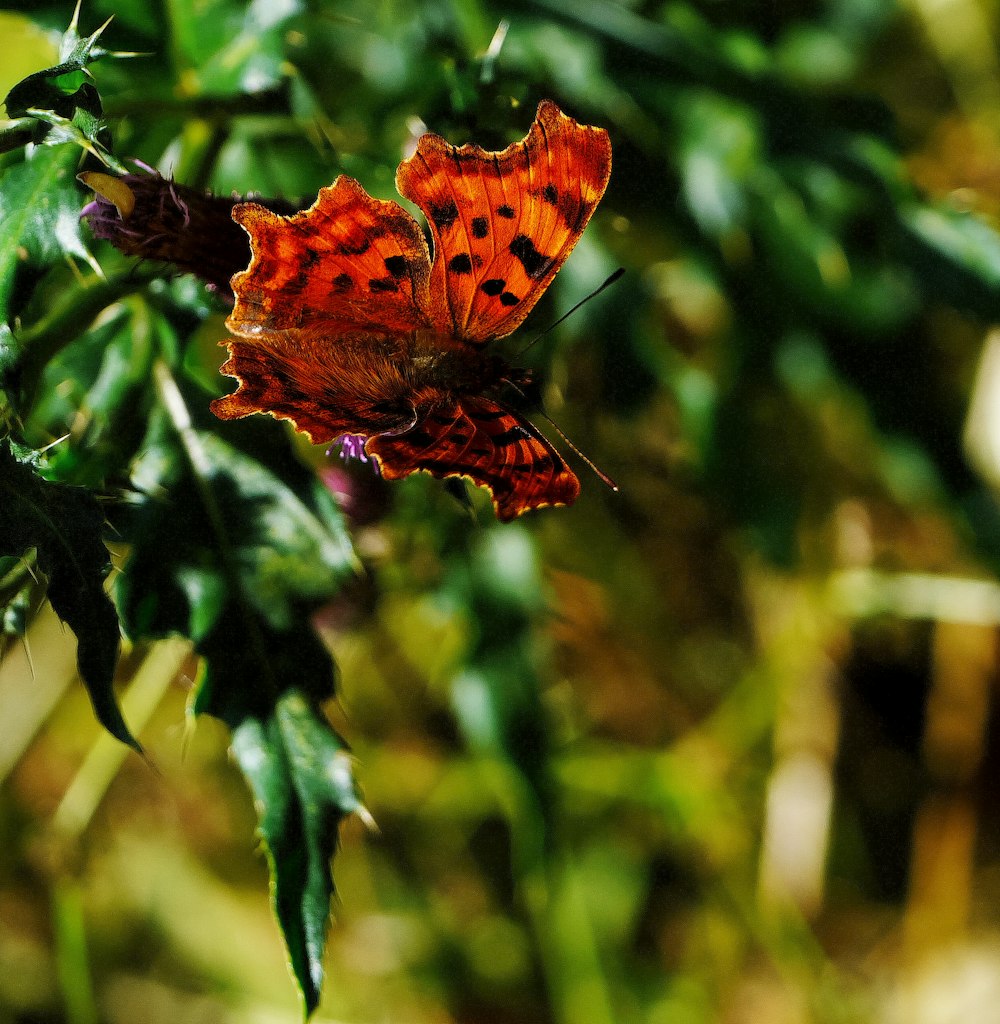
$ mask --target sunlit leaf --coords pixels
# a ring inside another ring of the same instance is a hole
[[[52,265],[74,257],[90,263],[93,259],[82,240],[79,221],[80,195],[74,178],[79,152],[74,146],[36,148],[30,158],[8,170],[0,181],[0,319],[8,321],[17,313],[28,292],[28,284]]]
[[[247,5],[227,0],[213,0],[209,3],[193,3],[189,0],[182,0],[170,7],[176,31],[176,41],[183,56],[192,65],[192,73],[187,84],[192,90],[224,95],[240,92],[257,93],[274,86],[283,76],[284,32],[287,21],[301,10],[301,0],[257,0]]]
[[[920,244],[911,249],[914,265],[927,280],[933,279],[935,294],[959,307],[990,319],[994,317],[1000,297],[1000,239],[995,230],[975,216],[935,208],[931,206],[914,204],[900,210],[902,222]]]

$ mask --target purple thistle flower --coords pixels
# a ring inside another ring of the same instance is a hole
[[[362,435],[344,434],[333,443],[341,444],[340,458],[346,461],[355,459],[367,464],[370,461],[364,447],[368,438]],[[375,472],[380,475],[377,461],[372,461],[371,464]]]

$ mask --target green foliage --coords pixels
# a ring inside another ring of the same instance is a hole
[[[741,995],[776,983],[758,965],[775,964],[789,1020],[854,1021],[857,949],[838,954],[835,938],[860,920],[878,934],[908,866],[885,835],[918,833],[917,795],[940,762],[923,763],[915,652],[933,646],[906,617],[989,617],[990,601],[915,613],[928,574],[987,574],[1000,564],[999,502],[967,458],[965,420],[983,333],[1000,304],[1000,236],[987,215],[996,145],[972,184],[935,147],[933,131],[952,83],[922,84],[937,62],[898,6],[851,0],[791,5],[444,0],[423,4],[93,0],[83,18],[116,20],[88,36],[66,30],[56,62],[12,86],[0,146],[0,597],[4,639],[28,636],[43,593],[78,638],[79,671],[101,723],[133,744],[112,687],[122,631],[131,645],[120,674],[162,638],[184,637],[198,659],[187,711],[223,721],[258,815],[275,913],[307,1015],[320,1005],[335,854],[345,818],[365,818],[346,744],[331,725],[341,684],[329,644],[342,653],[345,719],[383,835],[340,859],[362,906],[338,936],[337,983],[328,997],[338,1020],[738,1021]],[[617,495],[590,478],[577,505],[499,527],[478,493],[457,501],[438,480],[385,481],[306,448],[271,419],[216,422],[208,403],[232,384],[219,376],[225,299],[167,266],[128,260],[80,226],[87,195],[75,176],[138,158],[187,186],[306,202],[341,172],[392,198],[394,168],[424,125],[454,140],[498,148],[522,136],[541,97],[612,133],[614,168],[608,196],[532,322],[546,325],[621,264],[626,277],[525,353],[548,385],[545,398],[569,436],[621,485]],[[765,905],[767,845],[762,837],[778,770],[831,675],[845,691],[843,741],[809,733],[800,753],[839,786],[830,845],[833,880],[857,902],[817,919]],[[917,577],[870,592],[837,574],[858,565]],[[24,30],[65,24],[64,5],[25,4]],[[933,193],[915,183],[921,154],[940,175]],[[210,938],[223,953],[232,938],[221,925]],[[946,643],[935,638],[934,665],[947,665]]]
[[[31,293],[31,279],[65,258],[77,257],[88,262],[92,259],[81,238],[79,215],[79,193],[73,182],[78,155],[72,146],[36,149],[30,159],[5,171],[3,195],[0,199],[0,313],[7,324],[21,311],[19,301]]]
[[[84,39],[77,34],[78,4],[71,24],[61,39],[58,65],[27,76],[10,90],[4,100],[7,115],[14,123],[0,135],[0,152],[26,144],[58,146],[72,140],[120,170],[124,169],[108,155],[104,143],[107,138],[100,93],[91,80],[88,66],[108,54],[96,44],[106,25]]]
[[[118,616],[102,585],[111,569],[110,557],[102,539],[105,517],[91,492],[44,479],[35,467],[35,455],[6,440],[0,443],[0,556],[6,558],[30,559],[46,577],[48,598],[57,615],[72,628],[78,639],[77,664],[99,720],[115,737],[139,749],[121,715],[112,686],[119,650]],[[8,631],[21,631],[17,620],[26,599],[24,587],[15,590],[4,615]]]
[[[344,744],[317,712],[313,698],[287,688],[266,717],[243,716],[242,721],[233,724],[232,744],[234,754],[247,778],[259,807],[260,828],[268,853],[276,915],[287,940],[292,969],[300,985],[307,1014],[315,1011],[321,994],[324,970],[323,962],[332,886],[329,863],[343,817],[363,811]],[[311,633],[301,635],[296,670],[320,669],[329,660]],[[242,685],[254,677],[250,671],[239,674]]]
[[[109,263],[103,280],[66,281],[67,260],[78,257],[98,269],[80,236],[81,191],[75,180],[81,148],[113,167],[120,167],[105,151],[101,99],[86,67],[107,53],[76,34],[75,23],[64,36],[60,64],[23,80],[6,98],[18,131],[30,124],[30,143],[6,169],[0,191],[0,310],[6,323],[2,366],[10,424],[26,442],[45,443],[54,424],[76,422],[47,459],[48,481],[32,467],[32,450],[5,440],[2,468],[4,554],[32,560],[46,578],[48,600],[79,637],[78,664],[99,719],[115,736],[137,747],[119,712],[112,687],[122,628],[134,644],[179,635],[191,639],[203,662],[191,710],[218,716],[233,729],[234,749],[253,789],[272,872],[275,907],[308,1013],[317,1005],[332,884],[330,869],[340,819],[360,808],[343,744],[323,717],[319,704],[335,694],[332,659],[309,625],[309,613],[330,599],[357,569],[349,538],[333,498],[313,473],[298,462],[285,436],[259,423],[207,429],[209,394],[191,380],[181,386],[184,340],[214,309],[197,289],[168,285]],[[214,88],[233,66],[232,54],[257,47],[254,34],[231,35],[232,21],[207,12],[213,33],[195,32],[188,40],[222,45],[217,71],[205,74]],[[5,633],[18,635],[31,589],[12,563],[4,576]],[[105,537],[128,546],[113,605],[103,589],[111,565]],[[268,59],[248,54],[231,89],[270,75]],[[246,32],[281,24],[262,8],[246,21]]]

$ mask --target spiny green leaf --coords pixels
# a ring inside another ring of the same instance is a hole
[[[49,125],[51,130],[45,134],[44,145],[60,145],[71,142],[96,157],[108,167],[121,174],[127,173],[127,168],[113,156],[99,139],[105,128],[104,121],[84,108],[77,108],[71,120],[54,112],[32,107],[29,112],[40,121]]]
[[[76,256],[93,265],[93,258],[82,241],[79,221],[80,199],[75,180],[78,152],[74,147],[36,148],[30,158],[8,170],[0,183],[0,321],[10,322],[19,309],[14,296],[28,294],[28,289],[19,287],[24,278],[40,276],[46,269],[70,256]]]
[[[134,544],[128,572],[120,579],[118,593],[128,632],[144,636],[163,636],[177,631],[197,641],[204,640],[226,601],[238,602],[276,629],[289,629],[307,609],[330,599],[353,569],[351,546],[335,503],[313,474],[298,464],[281,435],[249,423],[227,434],[246,445],[246,449],[208,432],[194,431],[202,463],[196,472],[171,429],[161,422],[155,424],[133,475],[144,493],[135,509],[125,510],[133,521],[125,528]],[[168,561],[161,556],[166,548],[173,554]]]
[[[264,718],[248,717],[233,727],[233,751],[252,788],[258,808],[260,827],[271,871],[274,909],[287,943],[290,965],[301,990],[307,1016],[318,1006],[323,980],[323,957],[333,884],[328,865],[337,845],[339,824],[347,815],[363,811],[345,744],[333,731],[311,700],[297,690],[289,690],[280,697],[271,714]]]
[[[78,638],[77,664],[99,720],[115,737],[139,750],[121,715],[112,686],[120,644],[119,622],[115,609],[104,590],[104,581],[112,566],[102,539],[104,516],[94,497],[84,489],[46,481],[9,441],[0,442],[0,554],[18,558],[31,548],[36,550],[37,565],[47,578],[48,599],[59,617],[71,627]]]
[[[316,1008],[322,983],[322,960],[333,884],[330,866],[341,818],[360,807],[344,745],[318,712],[319,703],[335,694],[335,666],[309,621],[309,612],[333,597],[353,567],[351,548],[334,500],[312,473],[294,459],[285,436],[268,423],[213,424],[213,433],[187,421],[204,415],[205,396],[195,391],[189,401],[157,365],[165,409],[155,416],[133,479],[142,492],[120,525],[132,544],[132,555],[118,583],[117,596],[127,630],[137,638],[179,633],[194,638],[202,664],[192,711],[221,717],[233,731],[233,749],[254,793],[271,871],[274,907],[307,1012]]]
[[[0,134],[0,153],[29,143],[50,146],[72,141],[96,156],[107,165],[124,174],[125,168],[107,151],[108,133],[103,117],[103,105],[100,93],[92,81],[88,66],[105,56],[122,57],[138,56],[133,53],[111,53],[95,44],[111,19],[86,38],[81,38],[77,31],[79,4],[70,26],[61,40],[58,64],[29,75],[11,88],[4,100],[8,117],[14,123]]]
[[[209,713],[224,720],[231,728],[233,752],[253,791],[271,876],[273,908],[286,944],[290,965],[309,1015],[317,1006],[323,982],[323,959],[333,886],[330,863],[337,847],[339,823],[348,813],[363,812],[344,741],[332,730],[319,710],[319,703],[333,695],[335,686],[334,666],[328,652],[306,620],[285,629],[274,629],[259,616],[232,604],[196,649],[203,659],[193,712]]]
[[[30,126],[30,140],[37,144],[57,145],[67,140],[65,125],[74,125],[78,135],[73,141],[84,141],[93,152],[103,151],[99,137],[105,130],[102,119],[103,109],[99,92],[89,79],[88,65],[106,55],[108,51],[95,46],[107,23],[87,37],[81,38],[77,31],[79,5],[60,44],[60,64],[31,74],[11,88],[4,100],[8,117],[20,121],[18,128],[22,133],[28,125],[26,118],[34,119]]]

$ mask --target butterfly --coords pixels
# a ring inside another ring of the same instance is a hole
[[[550,101],[542,101],[526,138],[497,153],[473,145],[453,146],[436,134],[425,134],[395,174],[398,192],[417,206],[428,220],[434,256],[417,221],[397,203],[371,198],[353,178],[340,175],[307,210],[286,217],[249,202],[235,206],[232,215],[251,237],[250,266],[232,277],[235,305],[227,321],[229,357],[220,370],[240,382],[236,392],[212,402],[215,415],[230,420],[260,412],[291,421],[317,445],[345,439],[372,459],[390,481],[421,470],[438,477],[465,477],[490,491],[497,518],[506,522],[530,509],[573,503],[581,488],[575,474],[539,430],[509,403],[531,385],[531,372],[513,367],[488,347],[490,342],[509,335],[524,321],[574,247],[608,186],[612,153],[607,131],[575,122]]]

